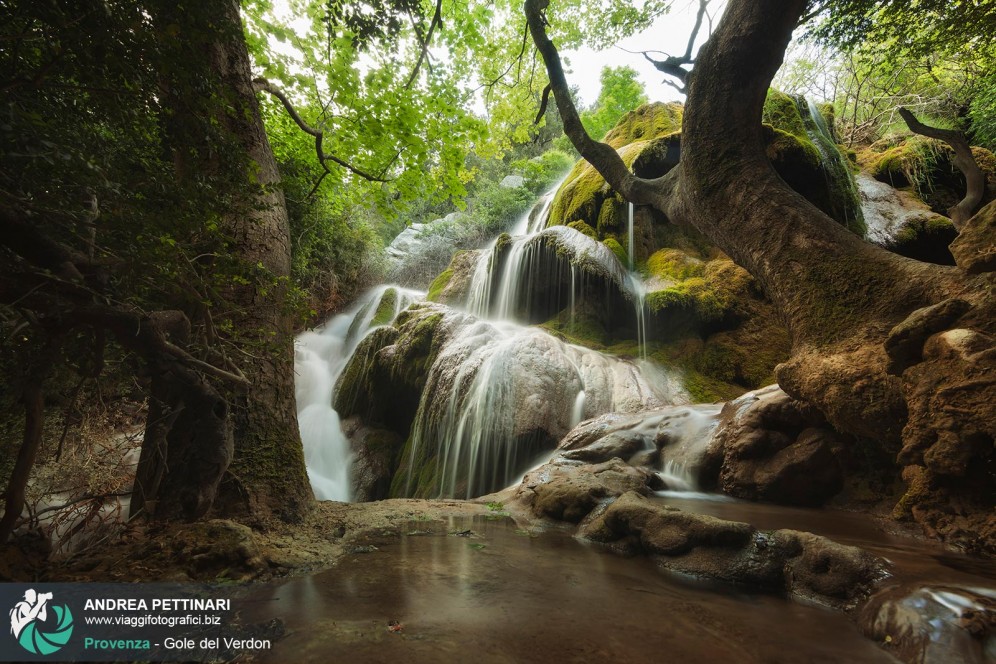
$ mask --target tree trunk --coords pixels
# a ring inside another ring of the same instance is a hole
[[[992,462],[996,425],[989,410],[996,401],[996,352],[993,345],[992,273],[969,278],[962,269],[923,264],[880,249],[848,232],[794,191],[777,175],[763,152],[761,113],[767,90],[806,4],[806,0],[731,0],[712,38],[701,48],[691,75],[683,122],[681,162],[659,180],[642,180],[630,174],[616,154],[591,140],[571,117],[574,110],[555,49],[546,37],[537,0],[526,0],[526,11],[533,37],[547,65],[567,136],[612,186],[633,202],[653,204],[675,223],[693,225],[754,276],[781,313],[793,337],[792,359],[776,369],[779,383],[790,395],[819,407],[836,428],[897,452],[909,483],[908,502],[931,506],[913,514],[925,525],[956,501],[976,527],[991,519],[994,497],[990,488],[996,480]],[[985,546],[996,552],[996,526],[989,526]],[[941,535],[958,537],[950,528]]]
[[[0,544],[5,543],[13,532],[24,509],[27,484],[41,444],[44,419],[44,402],[43,385],[51,367],[51,355],[32,364],[22,395],[25,414],[25,424],[22,444],[19,450],[4,496],[4,512],[0,524]]]
[[[986,183],[984,174],[978,165],[972,152],[970,145],[964,135],[958,131],[936,128],[923,124],[907,108],[900,108],[899,113],[911,131],[918,134],[946,142],[954,152],[953,164],[962,172],[966,180],[966,193],[962,200],[947,211],[955,228],[960,232],[966,223],[973,215],[984,197]]]
[[[252,84],[249,58],[236,0],[182,6],[163,1],[154,17],[165,39],[160,46],[172,68],[162,73],[165,102],[171,113],[165,124],[179,178],[205,179],[230,197],[222,214],[221,227],[228,240],[228,248],[249,283],[234,281],[222,289],[228,318],[214,323],[230,323],[231,339],[242,352],[236,359],[251,384],[246,391],[224,393],[233,406],[235,451],[228,477],[223,483],[217,506],[223,513],[245,516],[262,523],[273,517],[289,521],[301,520],[313,500],[304,465],[303,451],[298,430],[294,394],[292,318],[287,299],[290,270],[289,225],[275,160],[267,140]]]

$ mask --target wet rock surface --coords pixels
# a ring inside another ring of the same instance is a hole
[[[710,444],[710,454],[722,457],[718,483],[724,493],[742,498],[796,505],[820,505],[835,495],[843,487],[843,473],[835,452],[842,442],[816,410],[791,398],[774,385],[746,395],[724,405],[718,432]]]
[[[618,459],[614,459],[598,464],[584,464],[561,461],[554,461],[528,473],[514,494],[514,500],[531,511],[534,516],[575,523],[579,522],[593,510],[602,500],[631,492],[647,495],[650,491],[651,475],[647,472],[629,465]]]
[[[991,664],[996,661],[996,592],[987,589],[950,586],[917,586],[901,585],[877,593],[862,607],[858,619],[859,626],[868,637],[878,642],[905,662],[912,664]]]

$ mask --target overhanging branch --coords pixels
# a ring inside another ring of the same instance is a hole
[[[259,91],[264,91],[276,97],[282,104],[290,116],[302,131],[314,137],[316,153],[320,163],[326,174],[332,173],[327,162],[332,162],[362,178],[374,182],[388,182],[390,179],[374,175],[363,170],[332,154],[326,153],[323,148],[324,132],[311,126],[302,118],[286,95],[280,89],[264,78],[258,78],[253,81],[254,90]]]
[[[928,126],[919,121],[909,109],[902,107],[897,110],[911,131],[917,134],[943,141],[951,147],[955,154],[952,162],[966,177],[966,192],[964,198],[956,205],[948,209],[948,213],[956,229],[960,231],[982,201],[985,190],[985,176],[976,162],[968,141],[961,132]]]
[[[571,95],[558,51],[546,33],[546,22],[543,12],[549,0],[526,0],[524,7],[529,31],[546,67],[550,82],[549,86],[553,93],[564,125],[564,131],[582,157],[592,164],[611,186],[628,200],[637,204],[649,203],[656,198],[655,192],[649,181],[638,178],[630,171],[614,148],[605,143],[595,141],[587,132],[582,123]]]

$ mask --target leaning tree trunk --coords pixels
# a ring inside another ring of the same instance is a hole
[[[235,280],[221,289],[227,315],[211,322],[221,328],[226,322],[239,349],[235,360],[251,383],[246,391],[224,392],[233,406],[235,455],[215,507],[224,513],[247,516],[262,523],[272,516],[291,521],[300,520],[314,499],[306,475],[297,421],[294,395],[292,318],[287,297],[290,272],[289,224],[275,160],[266,137],[251,80],[251,68],[236,0],[189,5],[161,2],[154,18],[165,37],[160,46],[170,67],[162,73],[162,85],[169,116],[164,122],[178,177],[209,182],[230,198],[222,212],[221,231],[227,238],[227,249],[237,261],[247,283]]]
[[[791,189],[776,173],[763,152],[761,114],[766,93],[804,8],[806,0],[731,0],[713,36],[700,51],[689,81],[682,131],[682,152],[679,166],[659,180],[643,180],[632,175],[610,147],[591,141],[580,124],[553,44],[547,39],[539,0],[526,0],[526,12],[533,37],[545,61],[567,134],[578,149],[615,189],[634,202],[655,205],[674,223],[694,226],[755,277],[783,316],[793,339],[792,359],[776,369],[779,383],[790,395],[819,407],[836,428],[896,452],[909,488],[902,504],[928,528],[957,539],[965,526],[983,532],[981,547],[996,551],[996,526],[990,523],[993,504],[995,422],[990,411],[996,400],[996,358],[991,273],[970,277],[962,269],[923,264],[880,249],[851,234]],[[941,515],[955,504],[964,514],[964,521],[953,526]]]

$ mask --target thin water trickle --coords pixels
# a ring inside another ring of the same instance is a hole
[[[634,204],[631,202],[628,203],[628,265],[630,272],[633,272],[635,268],[635,250],[634,227]]]

